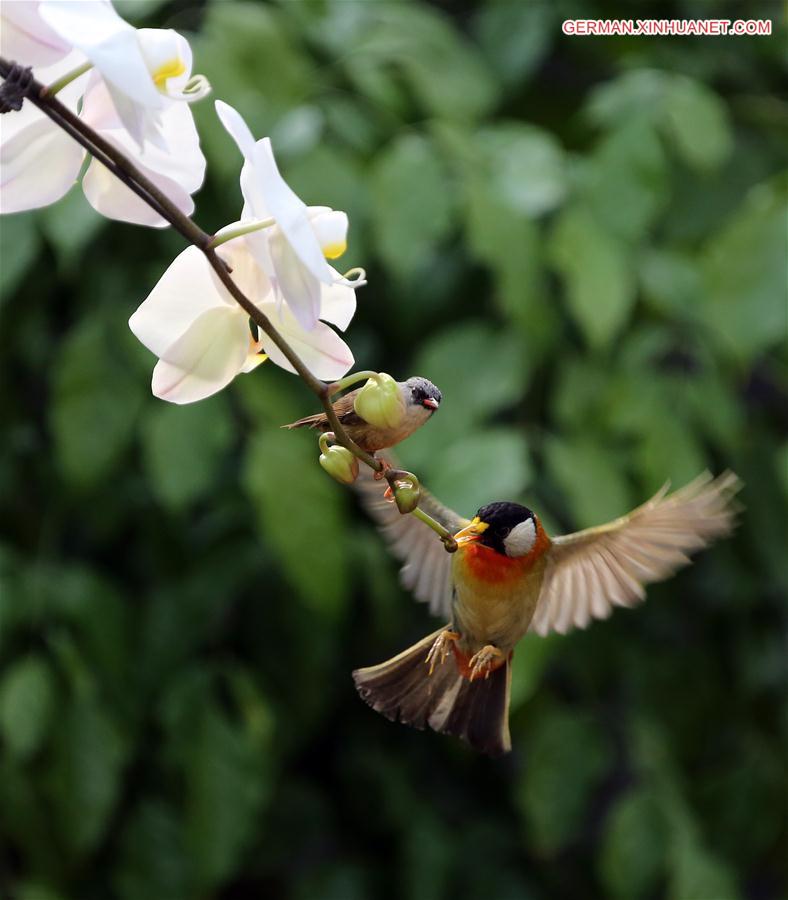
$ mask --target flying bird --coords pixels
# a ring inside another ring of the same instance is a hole
[[[353,676],[359,695],[374,709],[393,721],[457,736],[479,751],[495,756],[511,750],[508,716],[512,655],[517,642],[529,631],[542,636],[588,626],[592,620],[607,618],[616,606],[630,607],[645,599],[644,585],[666,579],[689,562],[689,555],[732,531],[736,511],[732,498],[742,485],[736,475],[728,471],[715,479],[706,472],[681,490],[669,494],[667,485],[642,506],[608,524],[561,536],[549,537],[537,515],[525,506],[505,501],[484,505],[470,521],[449,510],[423,489],[420,506],[453,533],[459,549],[449,555],[431,530],[412,516],[402,516],[383,498],[381,485],[368,477],[358,484],[366,506],[380,525],[394,555],[402,561],[401,581],[446,624],[387,662],[354,671]]]
[[[361,388],[352,391],[339,398],[332,406],[339,420],[352,440],[368,453],[392,447],[404,440],[425,424],[439,407],[442,399],[441,391],[426,378],[416,376],[398,383],[404,406],[404,416],[396,427],[376,427],[367,422],[355,411],[354,402]],[[332,430],[325,413],[317,413],[282,427],[290,429],[306,427],[324,432]]]

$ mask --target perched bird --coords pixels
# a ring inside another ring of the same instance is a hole
[[[515,645],[528,631],[544,636],[553,631],[564,633],[573,627],[585,628],[593,619],[607,618],[615,606],[632,606],[645,598],[644,585],[665,579],[690,561],[687,556],[728,533],[734,525],[735,509],[731,499],[741,486],[738,478],[729,471],[714,480],[707,472],[676,493],[668,494],[666,486],[644,505],[608,524],[553,538],[549,537],[536,514],[522,505],[503,501],[481,507],[471,521],[454,514],[423,490],[420,506],[454,533],[459,550],[450,555],[429,529],[411,516],[401,516],[381,497],[382,486],[367,478],[360,486],[367,507],[380,524],[394,554],[403,561],[402,583],[448,623],[390,660],[352,673],[359,693],[368,704],[391,720],[460,737],[479,750],[494,756],[511,750],[508,715],[512,655]]]
[[[394,428],[384,428],[373,426],[358,415],[354,408],[354,401],[361,388],[352,391],[339,398],[333,405],[338,418],[352,440],[368,453],[391,447],[401,442],[426,423],[440,405],[442,398],[441,392],[432,382],[422,377],[416,376],[398,384],[401,391],[404,408],[404,415],[400,423]],[[324,432],[332,429],[324,412],[303,418],[284,427],[290,429],[306,427]]]

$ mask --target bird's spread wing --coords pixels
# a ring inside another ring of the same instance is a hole
[[[701,549],[713,540],[728,533],[733,528],[736,508],[731,500],[742,484],[734,473],[728,471],[714,480],[707,472],[679,491],[668,495],[666,486],[649,501],[629,514],[605,525],[554,538],[550,549],[543,590],[529,630],[544,636],[551,631],[564,633],[573,627],[585,628],[591,620],[608,617],[615,606],[633,606],[645,597],[644,585],[664,579],[689,562],[689,554]]]
[[[411,515],[400,515],[395,504],[382,498],[388,482],[374,480],[370,469],[364,469],[355,483],[365,507],[380,528],[394,556],[403,563],[400,572],[402,585],[414,594],[417,600],[428,603],[432,615],[447,618],[451,609],[451,557],[436,534],[426,525]],[[470,522],[444,506],[422,487],[419,507],[437,520],[453,534]]]

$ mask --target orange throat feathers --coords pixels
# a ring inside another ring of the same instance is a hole
[[[514,558],[507,556],[477,541],[470,542],[462,546],[459,551],[462,555],[462,563],[468,577],[486,584],[499,584],[503,586],[525,576],[550,545],[550,540],[540,523],[537,526],[536,539],[532,548],[525,556]]]

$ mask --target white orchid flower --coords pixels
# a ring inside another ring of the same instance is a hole
[[[336,284],[351,288],[360,286],[364,281],[351,281],[338,274],[326,261],[342,255],[346,248],[348,218],[345,213],[325,207],[307,207],[285,182],[278,170],[269,138],[264,138],[256,142],[241,115],[232,106],[218,100],[215,105],[220,120],[237,145],[244,158],[240,182],[245,203],[241,222],[258,221],[266,224],[265,230],[255,235],[250,246],[260,265],[269,274],[277,300],[284,300],[300,324],[307,329],[314,327],[320,317],[322,288]]]
[[[79,100],[83,100],[80,116],[103,137],[132,159],[136,166],[186,215],[192,215],[194,204],[191,195],[201,187],[206,165],[190,109],[185,102],[171,102],[158,113],[157,143],[145,143],[141,151],[124,126],[106,82],[96,70],[76,77],[58,93],[58,99],[76,114]],[[75,183],[85,158],[85,150],[29,101],[19,111],[5,115],[0,140],[0,212],[5,214],[46,206],[62,198]],[[112,219],[156,227],[166,227],[168,223],[100,163],[92,159],[81,182],[87,199],[98,212]],[[33,70],[37,79],[49,85],[86,61],[81,52],[75,51],[54,66]]]
[[[195,207],[191,195],[199,189],[204,177],[206,161],[200,149],[199,139],[190,108],[184,103],[172,103],[160,113],[160,142],[145,145],[140,153],[115,111],[105,82],[93,72],[84,97],[81,117],[92,127],[133,161],[138,168],[186,215],[191,215]],[[89,202],[99,213],[113,219],[157,227],[165,227],[168,223],[99,162],[92,160],[82,180],[82,187]]]
[[[71,53],[72,46],[60,37],[42,18],[40,12],[41,0],[16,0],[16,2],[4,2],[0,7],[0,53],[5,59],[29,66],[52,66]]]
[[[129,320],[130,329],[140,341],[160,359],[153,370],[152,391],[158,397],[179,404],[194,402],[218,392],[239,374],[249,372],[268,359],[288,371],[295,371],[282,353],[264,333],[253,334],[247,313],[238,305],[218,278],[203,254],[196,247],[189,247],[176,258],[149,295]],[[311,330],[303,329],[288,308],[277,303],[268,276],[258,263],[250,245],[249,236],[243,236],[223,245],[219,252],[232,269],[232,277],[239,287],[269,319],[314,375],[322,380],[333,381],[345,375],[353,363],[353,355],[343,340],[322,320]],[[320,318],[344,329],[355,311],[354,291],[345,285],[328,286],[321,299]],[[237,227],[237,222],[218,233],[231,231]]]
[[[147,141],[166,149],[162,133],[161,113],[173,102],[199,100],[209,89],[204,79],[191,80],[192,55],[187,40],[170,29],[135,29],[117,14],[108,0],[43,0],[38,7],[40,18],[61,39],[82,52],[103,79],[122,126],[140,148]]]

